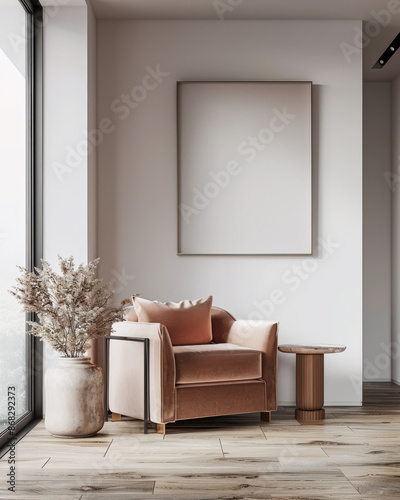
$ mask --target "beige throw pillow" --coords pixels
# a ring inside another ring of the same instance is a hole
[[[205,344],[212,342],[211,314],[212,296],[205,298],[192,301],[188,300],[184,300],[178,303],[170,302],[163,303],[144,299],[139,297],[132,297],[139,322],[154,323],[161,323],[167,327],[173,345],[182,345]]]

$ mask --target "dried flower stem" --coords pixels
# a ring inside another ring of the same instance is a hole
[[[48,262],[42,260],[42,269],[37,268],[31,272],[19,266],[22,275],[18,277],[16,286],[10,291],[22,305],[26,312],[36,313],[39,322],[28,322],[31,328],[29,333],[47,341],[52,348],[67,357],[80,357],[90,348],[89,340],[109,334],[114,322],[122,320],[124,305],[130,301],[125,299],[118,307],[108,306],[115,293],[109,289],[109,284],[103,286],[101,279],[96,278],[96,272],[99,262],[98,258],[85,266],[81,264],[75,269],[73,258],[63,259],[59,257],[61,274],[55,273]]]

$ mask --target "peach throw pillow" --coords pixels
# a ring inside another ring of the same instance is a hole
[[[173,345],[182,345],[205,344],[212,342],[211,314],[212,296],[205,298],[192,301],[185,300],[178,303],[170,302],[163,303],[155,301],[152,301],[137,297],[132,298],[138,318],[138,322],[159,323],[165,325],[168,330]]]
[[[134,306],[128,306],[130,307],[125,307],[123,317],[124,320],[127,321],[137,322],[138,320],[138,318]]]

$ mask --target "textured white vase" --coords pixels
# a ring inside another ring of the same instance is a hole
[[[59,361],[58,365],[47,370],[45,378],[46,401],[45,424],[47,430],[53,435],[67,438],[92,436],[102,428],[104,423],[103,398],[103,371],[100,366],[90,363],[90,357],[70,358],[62,357]]]

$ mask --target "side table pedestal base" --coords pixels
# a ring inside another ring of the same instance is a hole
[[[296,408],[295,412],[295,416],[296,420],[304,422],[310,421],[311,422],[313,421],[324,420],[325,416],[325,409],[322,408],[317,410],[302,410],[298,408]]]

